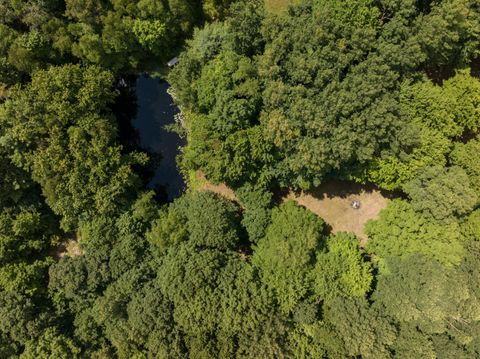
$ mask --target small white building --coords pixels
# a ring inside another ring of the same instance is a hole
[[[174,57],[174,58],[170,60],[167,64],[168,67],[171,68],[176,65],[179,61],[179,58],[178,57]]]

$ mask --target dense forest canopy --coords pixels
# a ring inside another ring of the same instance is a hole
[[[274,2],[258,0],[0,0],[0,358],[406,358],[480,358],[480,75],[480,4],[475,0],[300,0],[284,11],[271,11]],[[166,74],[185,122],[187,143],[178,162],[186,177],[200,170],[212,182],[233,188],[235,201],[196,188],[192,180],[186,193],[168,204],[159,200],[154,191],[146,190],[144,168],[152,161],[146,153],[123,146],[119,134],[121,125],[115,105],[119,79],[143,72]],[[361,241],[354,233],[334,232],[329,223],[296,202],[282,198],[283,191],[311,190],[328,181],[343,180],[372,184],[391,193],[387,207],[364,227],[368,241]],[[179,62],[168,74],[164,64],[179,53]],[[79,247],[66,255],[60,248],[73,243]]]

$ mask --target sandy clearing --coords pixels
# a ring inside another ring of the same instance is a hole
[[[299,204],[305,207],[323,219],[331,228],[331,232],[335,233],[343,231],[355,233],[361,240],[362,247],[368,239],[364,232],[364,227],[367,221],[378,218],[380,211],[387,206],[389,200],[377,189],[372,186],[364,186],[359,184],[348,182],[338,181],[324,184],[315,190],[308,193],[297,194],[290,192],[284,199],[293,199]],[[359,209],[354,209],[351,202],[356,201],[360,201],[361,205]]]

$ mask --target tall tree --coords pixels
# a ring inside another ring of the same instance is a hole
[[[416,211],[420,212],[428,218],[434,220],[447,223],[452,222],[472,211],[478,199],[476,193],[471,188],[469,179],[464,170],[459,167],[442,168],[437,166],[424,169],[415,179],[405,185],[405,190],[412,200],[412,206]]]
[[[268,228],[265,237],[259,241],[252,260],[254,264],[260,269],[262,280],[269,288],[275,292],[281,310],[287,313],[293,310],[300,301],[308,293],[310,286],[309,273],[314,266],[316,252],[323,247],[322,239],[323,221],[307,210],[299,206],[292,201],[288,201],[272,211],[272,222]]]
[[[62,224],[65,229],[71,229],[81,215],[112,214],[122,205],[126,205],[140,183],[138,177],[132,170],[132,165],[146,162],[145,155],[134,153],[127,155],[122,154],[122,148],[116,142],[116,126],[107,108],[108,104],[113,100],[115,93],[111,88],[113,80],[112,74],[97,67],[83,67],[76,65],[66,65],[35,73],[30,84],[25,87],[14,89],[0,111],[2,146],[16,166],[31,172],[33,179],[40,184],[47,202],[56,213],[62,216]]]
[[[464,254],[464,249],[462,245],[462,237],[458,223],[440,224],[436,223],[416,212],[411,204],[397,199],[391,202],[386,209],[382,210],[378,220],[368,222],[365,227],[365,232],[368,236],[367,251],[383,259],[390,257],[403,257],[415,254],[422,254],[428,257],[433,258],[446,265],[452,265],[459,264]]]
[[[313,281],[312,285],[312,289],[318,299],[323,300],[333,298],[337,296],[348,297],[364,296],[369,290],[373,277],[371,273],[371,267],[369,263],[364,261],[359,245],[360,241],[355,235],[346,233],[339,233],[328,238],[326,242],[327,251],[317,254],[316,263],[311,275]]]

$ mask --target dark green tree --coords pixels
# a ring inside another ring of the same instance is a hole
[[[14,90],[4,104],[0,115],[2,143],[3,149],[8,152],[15,165],[31,172],[32,178],[40,184],[47,202],[55,213],[62,216],[62,224],[65,229],[72,229],[80,216],[88,216],[94,214],[112,214],[131,200],[139,183],[138,176],[132,171],[132,164],[145,163],[146,159],[144,155],[134,153],[127,155],[122,154],[121,148],[116,142],[116,128],[112,118],[108,113],[107,105],[113,100],[115,93],[111,89],[113,78],[111,74],[97,67],[83,67],[76,65],[67,65],[62,67],[53,67],[46,71],[37,72],[28,86]]]
[[[405,190],[412,200],[411,203],[414,210],[422,214],[431,220],[435,220],[441,222],[450,223],[467,214],[472,211],[478,199],[476,193],[472,189],[467,175],[464,170],[459,167],[444,168],[436,166],[424,169],[415,179],[405,185]]]
[[[265,236],[266,230],[271,221],[272,193],[262,188],[257,188],[250,184],[246,184],[236,191],[236,195],[244,209],[242,223],[246,229],[251,242],[255,243]]]

